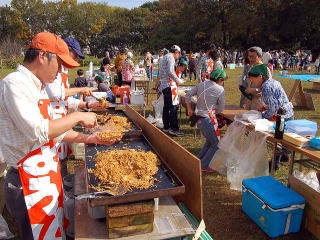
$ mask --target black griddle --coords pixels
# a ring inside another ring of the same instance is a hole
[[[91,194],[97,196],[92,198],[88,199],[90,206],[95,207],[97,206],[108,205],[131,202],[150,199],[160,197],[171,195],[176,195],[185,193],[185,187],[176,175],[170,169],[163,159],[157,154],[158,158],[161,160],[161,164],[158,167],[158,171],[155,177],[158,181],[155,181],[155,186],[148,189],[141,190],[139,189],[135,189],[132,191],[120,196],[113,196],[109,194],[105,194],[101,195],[96,191],[89,186],[98,186],[99,181],[92,173],[88,173],[88,169],[95,169],[95,157],[97,152],[104,151],[110,149],[123,149],[127,148],[139,150],[151,151],[156,154],[147,140],[143,138],[125,142],[121,142],[112,146],[93,145],[91,144],[86,145],[86,149],[85,153],[86,157],[86,184],[87,194]]]

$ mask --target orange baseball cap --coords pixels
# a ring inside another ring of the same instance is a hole
[[[41,32],[36,35],[33,39],[29,48],[33,49],[37,49],[56,54],[62,60],[63,64],[66,68],[74,68],[80,66],[80,64],[78,63],[70,56],[68,47],[64,40],[57,35],[52,33],[46,32]]]

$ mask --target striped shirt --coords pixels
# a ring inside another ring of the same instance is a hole
[[[262,113],[262,117],[267,119],[271,118],[276,115],[279,108],[282,107],[284,111],[285,117],[286,119],[291,118],[294,116],[293,106],[292,105],[289,101],[287,96],[280,82],[275,80],[271,78],[270,78],[264,82],[261,87],[262,97],[262,98],[264,102],[267,106],[267,110],[266,111]]]
[[[48,98],[41,81],[24,66],[20,65],[15,72],[8,74],[0,83],[0,161],[6,161],[8,165],[16,168],[16,163],[28,154],[35,146],[42,145],[48,142],[48,120],[43,118],[40,112],[38,105],[39,98],[40,99]]]
[[[161,91],[166,88],[170,87],[169,80],[170,79],[172,79],[174,81],[179,82],[179,79],[175,72],[175,60],[172,53],[167,53],[169,54],[165,55],[161,61],[161,64],[159,69],[159,73],[160,89]]]

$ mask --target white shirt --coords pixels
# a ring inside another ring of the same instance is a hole
[[[45,88],[48,95],[51,100],[58,101],[64,101],[65,97],[65,88],[62,82],[62,80],[61,73],[58,73],[56,78],[53,83],[46,84],[46,86]],[[67,101],[68,101],[68,108],[76,110],[78,109],[79,104],[81,101],[72,97],[69,97]],[[62,71],[67,74],[68,74],[68,70],[64,68],[63,67]],[[69,87],[69,83],[67,80],[67,84]]]
[[[46,96],[42,83],[39,79],[26,68],[23,65],[18,66],[17,71],[9,74],[0,83],[0,162],[5,161],[8,165],[16,168],[16,163],[18,162],[30,152],[34,147],[45,144],[49,141],[48,134],[48,127],[49,121],[43,118],[38,107],[38,101]]]

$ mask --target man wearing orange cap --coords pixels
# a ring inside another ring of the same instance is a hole
[[[19,66],[16,71],[6,76],[0,83],[0,162],[6,162],[9,167],[5,182],[5,193],[6,205],[10,213],[17,221],[22,239],[64,239],[64,229],[68,225],[63,216],[63,198],[62,183],[56,145],[60,141],[68,141],[94,143],[109,145],[116,141],[100,142],[95,135],[85,135],[71,130],[74,125],[79,124],[90,128],[95,126],[96,118],[94,113],[75,112],[56,120],[52,120],[53,110],[44,87],[48,83],[53,82],[62,65],[66,67],[77,67],[78,63],[71,58],[66,43],[57,35],[50,33],[40,33],[35,36],[26,52],[23,64]]]

